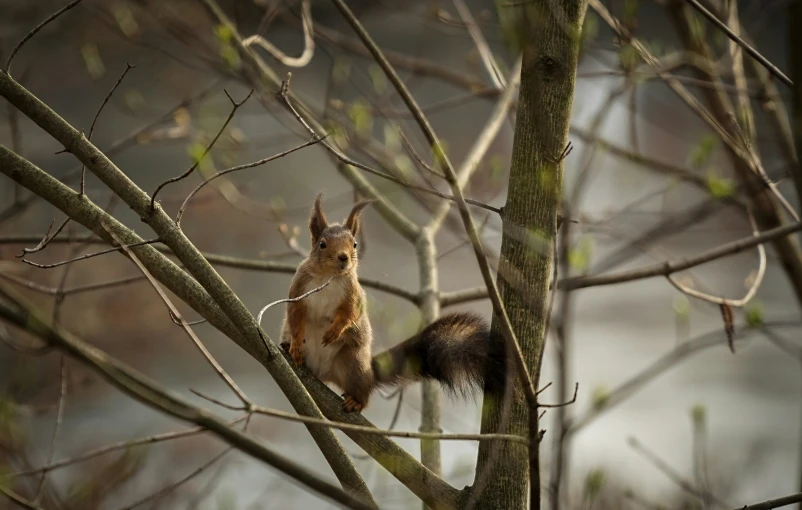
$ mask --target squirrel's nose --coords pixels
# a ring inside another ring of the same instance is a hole
[[[348,255],[344,253],[342,253],[338,255],[338,259],[343,262],[347,261],[348,259]]]

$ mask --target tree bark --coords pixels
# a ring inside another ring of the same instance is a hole
[[[545,306],[548,296],[553,263],[552,240],[556,234],[556,220],[561,201],[562,163],[559,158],[567,142],[574,90],[581,28],[586,6],[583,0],[564,1],[536,0],[509,6],[505,0],[498,0],[502,24],[509,37],[522,50],[523,62],[507,201],[502,213],[503,235],[499,268],[499,288],[534,383],[538,381],[545,340]],[[480,445],[474,487],[470,498],[471,508],[492,509],[526,509],[530,478],[528,449],[520,445],[488,443]],[[483,403],[481,432],[486,434],[504,428],[507,432],[526,436],[528,426],[537,427],[537,420],[529,421],[529,412],[522,394],[516,394],[507,414],[503,400],[486,396]],[[540,509],[540,497],[533,497],[530,509]],[[539,487],[539,468],[530,479]],[[492,332],[499,335],[495,319]],[[531,465],[540,466],[536,459]],[[531,453],[537,457],[536,447]]]

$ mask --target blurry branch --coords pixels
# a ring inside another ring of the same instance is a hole
[[[227,330],[233,329],[232,339],[239,338],[252,354],[261,353],[258,359],[265,359],[265,366],[298,411],[313,416],[322,417],[314,401],[294,374],[289,364],[278,354],[279,350],[255,321],[254,317],[234,292],[159,205],[155,205],[147,194],[132,181],[105,155],[61,117],[7,74],[0,72],[0,94],[58,141],[84,164],[121,199],[150,227],[156,232],[163,243],[168,246],[185,267],[179,285],[189,285],[189,280],[197,282],[208,295],[226,320]],[[367,500],[372,499],[365,483],[335,435],[328,429],[317,429],[310,432],[338,478],[344,486],[360,494]],[[0,146],[0,160],[9,159],[14,162],[0,167],[18,182],[23,177],[35,178],[30,175],[19,175],[19,166],[35,167]],[[97,234],[101,228],[96,220],[92,227]],[[120,222],[110,222],[118,230]],[[146,264],[154,260],[141,258]],[[201,314],[211,321],[212,316]]]
[[[708,348],[719,345],[725,346],[728,342],[723,332],[719,330],[715,330],[696,337],[677,346],[647,367],[614,389],[599,396],[593,403],[593,407],[582,416],[571,421],[570,425],[565,433],[567,437],[577,433],[601,415],[642,389],[646,384],[674,366],[679,362],[691,355]],[[735,336],[737,340],[743,340],[758,330],[749,328],[747,324],[737,326]],[[764,328],[796,327],[799,325],[799,321],[779,322],[766,323]]]
[[[81,462],[119,450],[126,450],[138,446],[155,444],[161,442],[198,435],[207,431],[207,428],[199,426],[184,430],[162,433],[131,440],[118,442],[94,449],[74,457],[64,459],[50,463],[42,467],[18,472],[0,476],[0,480],[4,480],[33,475],[57,469]],[[245,420],[249,415],[244,415],[231,421],[227,422],[227,426],[232,426]]]
[[[654,466],[682,489],[703,502],[710,500],[714,501],[724,507],[729,506],[724,502],[713,494],[696,487],[695,485],[684,478],[673,468],[651,451],[644,446],[634,437],[630,437],[628,441],[629,445],[644,457]]]
[[[519,55],[509,77],[509,80],[504,80],[507,84],[494,109],[460,167],[456,172],[457,185],[462,191],[478,169],[483,159],[505,122],[513,101],[517,98],[517,94],[520,81],[522,59]],[[427,228],[437,231],[451,208],[451,202],[442,202],[438,207],[429,223]],[[456,4],[462,0],[455,0]]]
[[[205,410],[194,406],[164,389],[156,382],[81,340],[59,327],[54,328],[41,318],[41,314],[5,284],[0,284],[0,316],[23,330],[41,338],[87,366],[125,394],[149,406],[181,420],[194,423],[207,429],[221,439],[247,454],[272,466],[298,482],[320,494],[349,508],[374,509],[372,505],[319,478],[305,468],[267,448],[253,439],[232,429],[226,422]]]
[[[87,140],[91,140],[95,127],[97,121],[104,108],[122,82],[129,71],[135,67],[129,63],[126,63],[126,68],[122,73],[114,85],[101,104],[96,113],[91,124]],[[85,167],[82,163],[81,169],[80,192],[81,196],[85,194]]]
[[[224,88],[226,96],[232,104],[232,109],[228,116],[217,133],[204,150],[202,154],[196,158],[192,165],[186,171],[179,175],[168,179],[157,186],[150,199],[150,208],[153,212],[157,195],[160,190],[169,184],[177,182],[189,176],[200,164],[208,154],[223,132],[233,118],[237,111],[250,97],[253,93],[252,89],[245,98],[239,102],[234,100]]]
[[[397,431],[353,424],[311,418],[256,405],[250,410],[254,413],[278,418],[289,421],[325,426],[345,431],[356,432],[363,434],[376,435],[388,437],[413,438],[441,440],[472,441],[508,441],[524,445],[529,445],[529,441],[525,437],[509,434],[457,434],[427,433],[407,431]],[[241,406],[232,406],[194,390],[191,390],[197,395],[216,404],[231,410],[246,410]]]
[[[735,510],[769,510],[786,506],[796,503],[802,502],[802,493],[799,493],[787,496],[754,504],[736,508]]]
[[[302,22],[304,37],[304,49],[300,57],[294,58],[288,56],[259,34],[254,35],[247,38],[243,41],[244,46],[248,47],[252,45],[256,45],[261,47],[286,66],[294,68],[301,68],[307,66],[314,55],[314,29],[313,18],[311,12],[311,0],[302,0]]]
[[[3,486],[0,486],[0,492],[8,499],[20,507],[30,510],[44,510],[44,509]]]
[[[595,276],[581,276],[564,279],[558,282],[558,287],[572,290],[597,286],[616,284],[658,276],[665,276],[727,256],[735,254],[745,250],[802,230],[802,222],[771,229],[755,236],[734,241],[708,251],[694,257],[673,261],[667,261],[632,270]]]
[[[139,499],[132,503],[116,509],[117,510],[132,510],[147,503],[155,501],[165,496],[180,486],[188,482],[199,475],[218,461],[234,449],[234,447],[228,447],[181,478],[171,483],[159,490],[153,493]]]
[[[497,90],[490,90],[479,80],[465,73],[449,67],[439,62],[435,62],[424,58],[412,57],[404,53],[389,51],[385,51],[386,58],[397,68],[406,70],[416,74],[430,76],[471,91],[487,90],[487,96],[494,96],[501,92]],[[323,27],[318,23],[315,32],[315,36],[346,51],[366,57],[371,57],[370,53],[359,40],[345,35],[335,30]]]
[[[117,247],[86,254],[51,264],[41,264],[30,261],[24,258],[21,259],[21,262],[42,269],[49,269],[73,263],[79,261],[123,250],[126,246],[125,245]],[[159,238],[134,243],[126,247],[129,248],[146,245],[160,242]]]
[[[241,389],[217,361],[194,332],[158,283],[143,264],[129,248],[122,244],[117,236],[102,223],[101,225],[106,231],[116,242],[122,246],[126,255],[138,268],[148,280],[163,302],[169,309],[171,318],[180,323],[182,327],[204,357],[213,368],[218,375],[240,399],[246,408],[250,408],[253,404]]]
[[[748,44],[736,34],[725,24],[696,0],[684,0],[689,4],[729,37],[733,41],[743,48],[746,52],[765,67],[772,74],[792,89],[794,85],[792,81],[767,59]]]
[[[0,277],[18,285],[20,285],[37,292],[54,296],[60,296],[64,297],[68,295],[104,289],[144,280],[145,277],[139,275],[90,284],[82,285],[78,285],[61,289],[54,287],[50,287],[38,284],[32,281],[18,277],[8,273],[0,272]]]
[[[265,260],[244,258],[215,253],[201,252],[205,259],[214,265],[218,266],[244,270],[281,273],[293,275],[298,265]],[[359,281],[361,285],[394,295],[413,303],[417,303],[419,299],[417,294],[385,282],[360,276]],[[65,289],[65,293],[83,292],[126,283],[144,278],[139,276]],[[6,273],[0,273],[0,278],[7,278],[19,284],[44,293],[54,293],[55,289],[24,281]],[[0,236],[0,244],[11,244],[35,242],[41,237],[26,235]],[[105,240],[94,238],[80,238],[79,242],[89,242],[97,244],[105,244]],[[167,255],[173,255],[169,247],[157,245],[155,249]],[[68,241],[55,238],[52,243],[62,243]]]
[[[78,5],[83,0],[74,0],[51,15],[43,21],[23,37],[12,50],[6,62],[4,69],[5,73],[10,73],[11,65],[15,56],[25,43],[48,24],[67,11]]]
[[[743,298],[735,300],[716,296],[693,289],[679,281],[672,274],[667,274],[666,276],[670,283],[681,292],[693,297],[716,304],[734,307],[741,307],[748,303],[754,296],[762,283],[766,268],[766,252],[763,244],[758,244],[759,264],[757,272],[746,294]],[[760,235],[754,217],[749,208],[748,209],[750,221],[755,238]]]
[[[453,0],[454,5],[463,21],[479,53],[482,62],[495,88],[499,90],[503,90],[507,87],[507,83],[503,76],[489,47],[481,31],[464,0]]]

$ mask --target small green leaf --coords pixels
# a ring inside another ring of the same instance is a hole
[[[495,154],[491,159],[489,163],[490,167],[490,180],[495,184],[499,184],[503,178],[506,169],[504,163],[504,159],[501,155]]]
[[[375,64],[371,64],[368,70],[369,74],[374,90],[378,94],[383,94],[387,90],[388,86],[388,82],[385,74],[379,66]]]
[[[593,244],[590,237],[585,236],[580,241],[578,246],[569,251],[569,263],[571,267],[580,272],[584,271],[589,267],[593,249]]]
[[[603,487],[605,482],[605,472],[601,469],[592,469],[587,475],[585,481],[585,494],[587,498],[593,499],[599,494]]]
[[[675,299],[673,303],[673,308],[676,316],[684,318],[688,317],[690,313],[690,303],[688,299],[683,295],[678,295]]]
[[[81,48],[81,53],[87,70],[90,76],[94,79],[98,79],[105,74],[105,67],[100,55],[98,47],[93,43],[86,43]]]
[[[706,418],[706,407],[700,404],[695,404],[691,409],[691,415],[694,425],[699,426],[704,425]]]
[[[383,127],[385,147],[390,153],[394,154],[400,151],[401,147],[401,138],[399,134],[395,125],[387,123],[385,123]]]
[[[732,180],[716,175],[715,171],[712,169],[708,171],[707,180],[707,186],[712,197],[719,199],[731,197],[734,193],[735,186]]]
[[[746,320],[749,327],[755,328],[760,326],[764,323],[762,306],[758,303],[755,302],[750,306],[745,309]]]
[[[712,134],[707,134],[703,135],[698,145],[694,149],[689,158],[689,163],[696,168],[700,168],[706,164],[712,156],[713,152],[717,145],[717,138]]]
[[[610,397],[610,393],[608,389],[604,386],[599,386],[594,389],[591,399],[593,408],[597,410],[602,409],[607,403]]]
[[[214,27],[213,31],[215,35],[219,42],[224,43],[229,43],[232,41],[234,34],[232,28],[225,24],[219,24]]]
[[[373,121],[373,116],[370,107],[365,101],[359,99],[351,104],[348,113],[350,119],[354,126],[357,136],[363,138],[368,138],[372,135]]]
[[[120,2],[113,8],[113,14],[118,25],[123,34],[130,38],[136,36],[139,32],[139,26],[130,8],[124,2]]]

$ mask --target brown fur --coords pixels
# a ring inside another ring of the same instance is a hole
[[[295,298],[331,280],[326,287],[299,301],[287,303],[282,332],[282,346],[288,348],[293,361],[298,365],[305,364],[321,381],[335,384],[344,391],[343,408],[349,412],[360,412],[367,406],[372,392],[377,385],[390,385],[427,378],[439,380],[446,389],[465,393],[480,385],[487,391],[500,391],[505,380],[505,352],[503,343],[491,335],[485,321],[472,314],[460,313],[445,315],[408,340],[372,358],[373,335],[366,307],[366,296],[357,279],[358,256],[355,239],[360,229],[360,213],[371,201],[356,203],[343,224],[329,224],[322,207],[322,194],[317,194],[309,220],[312,247],[309,256],[299,265],[289,290],[290,298]]]

